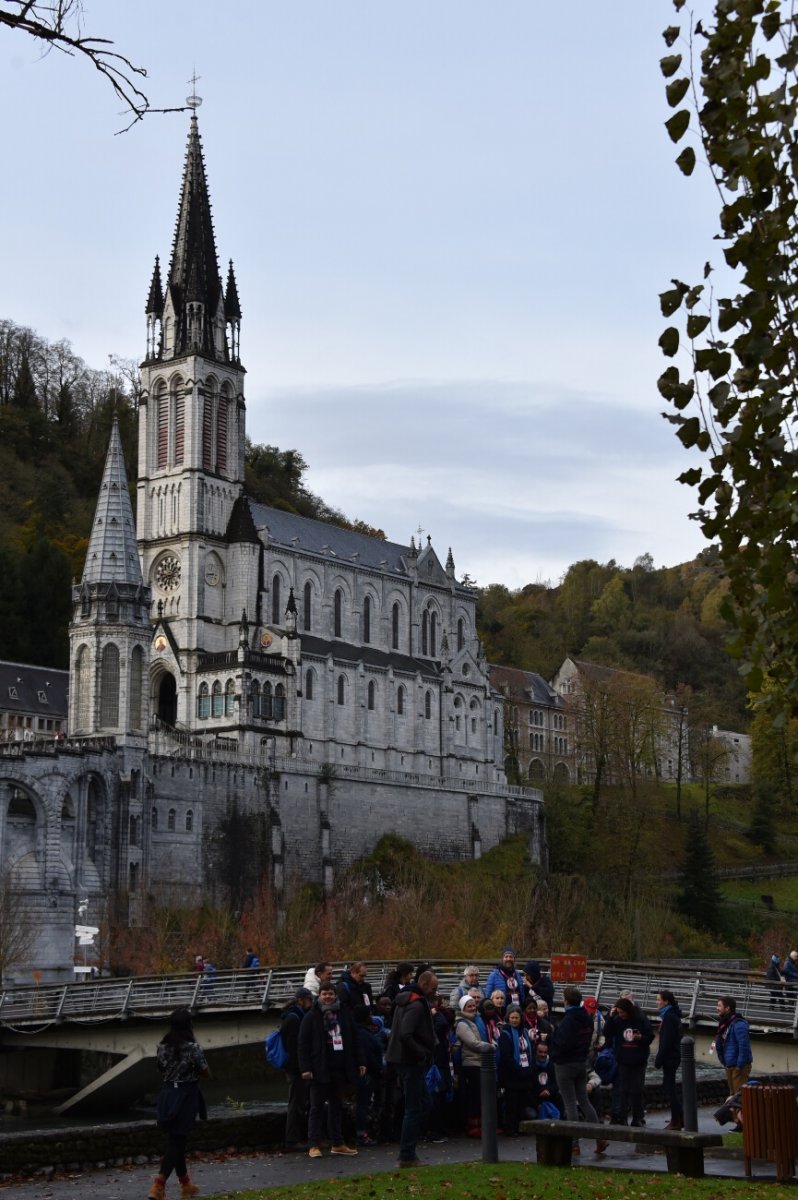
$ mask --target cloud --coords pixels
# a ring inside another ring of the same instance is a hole
[[[263,404],[249,404],[248,425],[252,439],[300,449],[310,466],[307,484],[330,504],[384,529],[390,538],[406,542],[420,525],[441,551],[452,545],[459,572],[516,587],[539,578],[558,579],[571,563],[582,558],[615,559],[627,565],[646,550],[661,564],[691,559],[702,545],[698,527],[686,518],[693,496],[674,480],[687,461],[670,427],[662,420],[656,395],[648,409],[617,402],[608,396],[519,381],[486,380],[458,382],[403,381],[364,387],[270,391]]]

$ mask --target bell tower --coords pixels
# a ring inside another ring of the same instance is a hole
[[[147,349],[141,368],[142,388],[139,415],[137,534],[144,581],[153,591],[152,617],[169,621],[176,648],[191,652],[206,640],[195,625],[210,610],[217,626],[233,619],[220,602],[224,585],[226,546],[225,535],[233,506],[243,490],[245,437],[244,369],[241,363],[239,343],[241,312],[232,261],[224,284],[220,275],[208,187],[196,111],[201,101],[194,93],[186,100],[192,111],[171,258],[164,282],[157,257],[146,303]]]

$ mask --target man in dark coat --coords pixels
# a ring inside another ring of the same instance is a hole
[[[371,986],[367,981],[367,967],[364,962],[358,961],[342,973],[337,989],[337,993],[343,1005],[347,1006],[352,1011],[361,1004],[372,1009],[374,1001]]]
[[[638,1127],[645,1125],[643,1092],[646,1066],[654,1033],[648,1019],[641,1009],[628,998],[620,997],[610,1012],[604,1024],[605,1044],[613,1049],[618,1066],[619,1100],[619,1123],[626,1126],[628,1113],[631,1108],[631,1124]]]
[[[582,994],[576,987],[566,986],[563,990],[564,1014],[550,1042],[551,1058],[555,1066],[556,1082],[563,1100],[566,1118],[570,1121],[578,1121],[580,1108],[587,1122],[598,1123],[598,1117],[587,1093],[587,1062],[594,1030],[593,1018],[582,1005]],[[604,1138],[596,1141],[596,1153],[603,1153],[609,1143]]]
[[[288,1057],[284,1067],[289,1086],[284,1148],[288,1151],[306,1149],[308,1093],[308,1083],[302,1078],[298,1058],[298,1038],[300,1026],[305,1014],[313,1006],[314,996],[307,988],[298,988],[292,1000],[282,1011],[280,1027],[281,1037]]]
[[[324,1110],[326,1102],[328,1128],[332,1154],[354,1156],[358,1151],[343,1142],[343,1093],[348,1084],[354,1085],[365,1072],[366,1067],[359,1049],[350,1012],[340,1001],[331,982],[321,986],[318,999],[301,1021],[298,1039],[298,1060],[302,1078],[308,1082],[310,1090],[310,1107],[308,1137],[310,1143],[309,1156],[316,1159],[322,1156],[320,1145],[324,1132]]]
[[[386,1054],[387,1062],[394,1064],[401,1081],[405,1102],[404,1115],[400,1137],[399,1168],[418,1165],[416,1146],[431,1101],[425,1085],[425,1072],[432,1063],[436,1046],[436,1041],[429,997],[435,994],[439,980],[432,971],[424,971],[417,982],[398,994],[396,998],[390,1038]]]

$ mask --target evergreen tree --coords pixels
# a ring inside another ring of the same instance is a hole
[[[37,405],[36,389],[27,351],[22,352],[12,392],[11,401],[14,406],[24,409],[35,409]]]
[[[752,843],[759,846],[768,854],[772,854],[776,847],[776,826],[774,814],[776,799],[770,787],[761,780],[755,780],[753,786],[754,801],[750,825],[748,831],[748,836]]]
[[[693,811],[690,816],[685,835],[685,855],[681,876],[681,887],[678,904],[680,911],[698,927],[711,932],[717,932],[721,922],[721,905],[722,899],[717,877],[714,856],[706,831],[700,820],[697,812]]]

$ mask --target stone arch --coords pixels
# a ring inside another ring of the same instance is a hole
[[[564,783],[568,783],[570,780],[570,774],[568,766],[563,762],[558,762],[554,768],[553,776],[555,781]]]
[[[177,719],[177,685],[174,675],[163,667],[153,678],[152,685],[152,707],[159,720],[170,726],[175,726]]]

